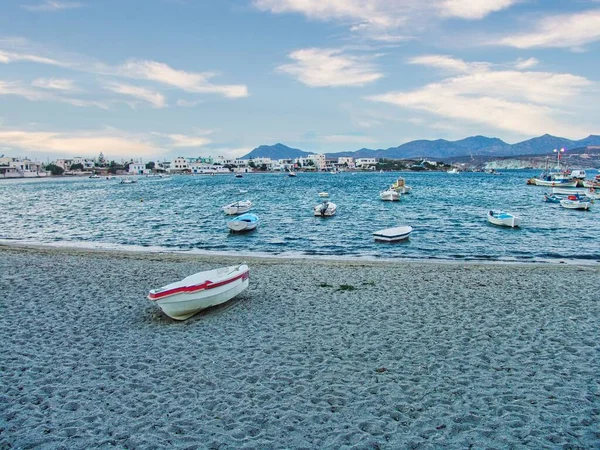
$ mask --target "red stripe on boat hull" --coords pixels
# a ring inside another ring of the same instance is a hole
[[[159,300],[166,297],[181,293],[191,293],[203,290],[213,289],[233,282],[241,279],[245,280],[249,278],[249,271],[247,271],[230,279],[214,283],[208,280],[201,284],[192,286],[184,286],[172,289],[162,292],[154,294],[152,293],[148,294],[148,299],[153,300]]]

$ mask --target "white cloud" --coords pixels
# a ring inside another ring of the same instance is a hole
[[[342,54],[342,50],[334,49],[307,48],[293,52],[288,56],[296,62],[280,66],[276,70],[291,75],[308,86],[315,87],[361,86],[375,81],[383,76],[367,58],[363,57]]]
[[[217,93],[231,98],[248,97],[248,91],[246,85],[216,85],[209,82],[208,80],[216,75],[214,73],[206,72],[188,72],[174,69],[166,64],[154,61],[147,61],[131,60],[118,68],[118,73],[126,77],[150,80],[171,86],[176,87],[188,92],[201,93]]]
[[[369,97],[373,101],[387,103],[410,109],[422,110],[443,118],[467,125],[479,124],[524,135],[539,134],[550,132],[571,136],[579,136],[585,133],[585,124],[575,123],[576,117],[572,106],[583,100],[585,94],[593,88],[593,83],[586,78],[566,73],[557,73],[491,69],[450,77],[412,91],[397,91]]]
[[[26,86],[18,82],[5,82],[0,80],[0,95],[11,95],[24,98],[30,101],[52,101],[69,104],[80,107],[87,107],[92,106],[107,110],[108,106],[105,102],[89,100],[84,100],[62,96],[46,90],[41,90]]]
[[[382,31],[398,29],[409,26],[411,30],[417,30],[420,24],[425,23],[433,18],[441,18],[454,17],[470,20],[483,18],[490,14],[510,7],[521,0],[357,0],[254,0],[254,4],[258,9],[276,14],[292,13],[301,14],[312,20],[341,22],[350,26],[351,31],[358,33],[369,39],[387,42],[396,42],[409,38],[403,35],[382,33]]]
[[[32,85],[40,88],[47,89],[63,91],[76,91],[78,90],[74,83],[74,81],[69,79],[45,78],[38,78],[32,81]]]
[[[209,138],[202,136],[190,136],[179,134],[169,134],[168,137],[171,141],[171,145],[174,147],[198,147],[206,145],[212,142]]]
[[[149,103],[155,108],[162,108],[166,106],[166,101],[164,95],[138,86],[131,86],[133,85],[115,83],[105,86],[105,88],[113,92],[133,97]]]
[[[463,73],[489,70],[490,64],[485,62],[472,62],[468,63],[459,59],[444,55],[425,55],[411,58],[408,62],[411,64],[421,65],[443,69],[452,72]]]
[[[180,89],[186,92],[208,94],[216,94],[231,98],[241,98],[249,95],[247,86],[240,84],[217,84],[210,82],[217,74],[210,72],[191,72],[175,69],[164,63],[148,60],[130,60],[121,65],[113,66],[81,56],[61,58],[50,58],[33,51],[26,42],[12,40],[6,41],[0,40],[0,47],[5,46],[18,47],[20,51],[7,50],[0,48],[0,63],[6,64],[20,62],[30,62],[67,68],[76,71],[98,75],[122,78],[148,80]],[[25,46],[28,51],[22,51]]]
[[[515,66],[517,69],[522,70],[534,67],[538,65],[539,64],[539,60],[535,58],[531,57],[527,59],[524,59],[521,58],[516,61]]]
[[[8,64],[15,62],[30,62],[42,64],[58,66],[63,67],[68,67],[68,63],[62,62],[55,59],[45,57],[32,54],[22,53],[18,53],[0,50],[0,63]]]
[[[520,0],[442,0],[439,5],[442,16],[457,17],[467,19],[481,19],[491,13],[506,9],[517,3]]]
[[[496,43],[523,49],[539,47],[577,48],[583,45],[600,40],[600,10],[596,9],[574,14],[565,14],[546,17],[540,20],[533,26],[534,31],[519,34],[502,38]]]
[[[139,157],[163,154],[165,150],[158,147],[153,143],[136,136],[130,135],[113,130],[97,131],[64,132],[50,131],[8,130],[0,128],[0,141],[8,147],[25,151],[74,156],[81,155],[83,151],[88,155],[96,155],[103,151],[106,155],[111,154],[127,155],[133,157]]]
[[[52,0],[47,0],[41,3],[33,5],[22,5],[22,8],[33,12],[54,11],[69,9],[79,8],[83,6],[83,4],[79,2],[67,2]]]

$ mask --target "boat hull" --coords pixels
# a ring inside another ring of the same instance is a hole
[[[386,201],[399,201],[400,199],[400,194],[397,192],[393,190],[387,190],[389,191],[384,191],[380,193],[380,199]]]
[[[232,266],[194,274],[178,282],[172,283],[155,290],[151,290],[147,298],[157,304],[166,315],[176,320],[185,320],[202,310],[225,302],[231,299],[248,287],[249,279],[249,268],[245,263],[238,266]]]
[[[156,301],[157,304],[165,314],[175,320],[186,320],[204,309],[224,303],[230,300],[245,290],[249,284],[248,272],[245,272],[246,276],[226,285],[213,289],[206,294],[207,291],[201,291],[199,295],[194,293],[186,294],[179,294]]]
[[[321,217],[330,217],[335,215],[337,211],[337,205],[334,204],[330,202],[328,202],[326,207],[324,209],[323,205],[318,205],[314,207],[314,216]]]
[[[561,200],[560,203],[561,207],[568,209],[572,209],[587,210],[589,209],[591,205],[591,201],[576,201],[565,199],[566,200]]]
[[[548,181],[535,178],[533,180],[535,184],[535,185],[539,186],[552,187],[576,187],[578,182],[575,180],[566,182],[556,181]]]
[[[504,213],[499,213],[495,215],[488,212],[487,218],[490,223],[494,225],[501,226],[512,227],[510,228],[520,227],[521,223],[521,219],[518,217],[510,214]]]
[[[404,240],[408,239],[412,231],[412,227],[408,226],[404,226],[402,227],[396,227],[377,231],[373,233],[373,236],[376,241],[385,242],[395,242]]]

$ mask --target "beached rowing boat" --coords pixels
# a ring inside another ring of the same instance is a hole
[[[150,291],[147,298],[157,304],[166,315],[176,320],[185,320],[202,310],[228,301],[246,289],[249,283],[249,267],[243,263],[237,266],[231,266],[197,273],[187,277],[180,281]]]

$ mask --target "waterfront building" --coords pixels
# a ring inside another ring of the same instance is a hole
[[[357,158],[356,161],[356,167],[364,169],[374,169],[376,164],[376,159],[374,158]]]

